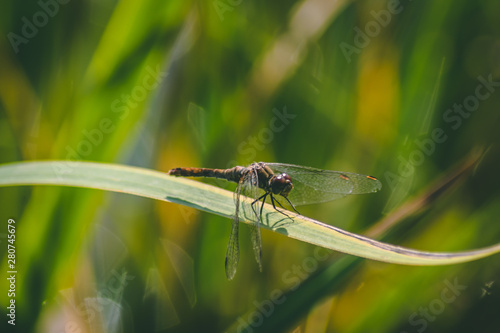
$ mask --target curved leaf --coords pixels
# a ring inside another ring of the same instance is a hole
[[[230,218],[234,212],[233,193],[216,187],[192,180],[170,176],[165,173],[141,168],[111,164],[87,162],[52,161],[41,161],[37,162],[23,162],[0,165],[0,186],[39,185],[54,185],[92,188],[132,194],[181,204]],[[275,212],[271,205],[265,204],[264,209],[265,223],[262,227],[281,233],[289,237],[334,250],[365,258],[391,263],[410,265],[443,265],[471,261],[500,252],[500,244],[476,250],[461,252],[424,252],[392,245],[349,232],[291,212],[287,212],[294,220]],[[243,218],[242,222],[250,223]]]

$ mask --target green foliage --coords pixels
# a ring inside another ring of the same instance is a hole
[[[374,175],[383,182],[383,191],[367,196],[357,196],[301,209],[301,214],[346,230],[422,251],[461,251],[494,245],[500,240],[498,162],[499,122],[498,1],[305,1],[301,2],[187,1],[47,2],[2,3],[1,20],[0,131],[1,163],[32,160],[93,161],[135,166],[162,171],[185,165],[221,168],[258,161],[280,162]],[[234,281],[225,280],[223,260],[230,226],[229,219],[180,205],[119,193],[56,186],[0,187],[0,252],[3,273],[7,266],[7,219],[16,220],[16,321],[19,331],[77,332],[188,331],[220,332],[230,328],[250,331],[375,332],[446,332],[497,331],[498,305],[498,255],[468,263],[441,267],[399,266],[337,255],[263,229],[263,273],[258,271],[245,227],[240,236],[242,257]],[[466,157],[479,146],[486,150],[472,167]],[[2,279],[0,303],[4,310],[8,303],[6,279]],[[443,186],[438,184],[466,164],[459,177]],[[66,162],[52,175],[55,182],[68,171]],[[127,193],[128,179],[115,175]],[[231,185],[216,181],[210,183],[232,191]],[[369,226],[389,225],[373,233]],[[100,178],[91,173],[86,180]],[[229,214],[231,200],[225,200]]]

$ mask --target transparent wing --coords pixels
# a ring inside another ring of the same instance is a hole
[[[235,204],[235,213],[232,221],[232,225],[228,243],[225,262],[225,266],[226,276],[228,280],[232,280],[236,272],[239,259],[239,242],[238,237],[239,219],[240,197],[242,186],[241,180],[235,191],[233,196]]]
[[[252,222],[249,226],[255,258],[259,266],[260,271],[262,271],[262,261],[261,263],[262,251],[260,225],[261,220],[259,210],[260,202],[256,201],[259,197],[258,175],[256,169],[251,169],[243,178],[242,190],[241,194],[251,199],[242,200],[242,205],[245,216]]]
[[[287,197],[295,205],[301,205],[331,201],[350,194],[358,194],[375,192],[381,189],[381,185],[380,181],[373,177],[359,174],[344,172],[325,170],[308,167],[287,164],[273,163],[266,163],[274,173],[287,173],[291,178],[294,187]]]

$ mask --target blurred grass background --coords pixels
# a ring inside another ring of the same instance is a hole
[[[375,175],[384,183],[380,193],[343,199],[332,203],[301,208],[301,213],[359,234],[452,171],[477,146],[488,150],[477,167],[449,194],[432,201],[399,224],[386,241],[427,251],[458,251],[491,245],[500,241],[499,152],[499,84],[484,85],[481,80],[500,82],[500,2],[493,0],[473,1],[274,1],[72,1],[65,3],[43,1],[2,3],[0,26],[0,158],[1,162],[50,159],[98,161],[127,164],[165,171],[181,166],[222,168],[259,161],[280,162]],[[442,267],[406,267],[337,256],[271,232],[263,231],[263,273],[258,272],[245,227],[240,234],[241,260],[234,281],[225,280],[224,259],[231,221],[180,206],[131,196],[86,189],[51,187],[0,188],[2,275],[7,271],[7,219],[15,218],[17,257],[16,328],[21,332],[221,332],[227,329],[243,332],[497,332],[500,321],[499,256],[465,264]],[[3,313],[9,301],[3,277],[0,298]],[[461,111],[453,107],[468,103]]]

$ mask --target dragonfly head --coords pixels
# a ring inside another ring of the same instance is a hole
[[[287,197],[289,193],[293,188],[293,186],[291,178],[287,173],[282,173],[272,178],[270,183],[271,185],[271,189],[273,194],[281,195],[285,197]]]

